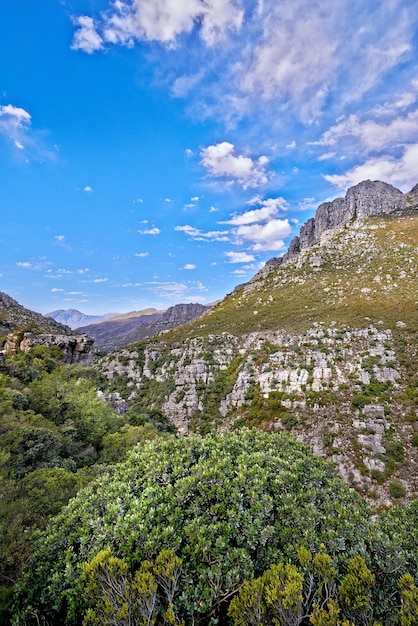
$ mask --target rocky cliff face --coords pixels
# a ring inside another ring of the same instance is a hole
[[[19,348],[23,352],[27,352],[35,346],[43,345],[47,347],[58,346],[64,353],[66,363],[73,364],[90,365],[92,361],[94,339],[85,335],[72,335],[54,334],[34,333],[28,332],[23,334],[17,333],[8,335],[7,339],[4,345],[4,350],[14,355]]]
[[[407,194],[403,194],[400,190],[387,183],[367,180],[349,189],[344,198],[338,198],[330,202],[326,202],[319,205],[314,218],[310,218],[300,229],[300,234],[292,239],[288,251],[283,257],[273,258],[266,263],[266,270],[273,266],[286,262],[298,255],[300,251],[311,247],[320,241],[322,236],[329,231],[336,229],[354,220],[361,220],[376,216],[416,209],[418,202],[418,184]],[[261,275],[265,274],[265,270],[261,270]],[[242,288],[242,284],[237,288]]]

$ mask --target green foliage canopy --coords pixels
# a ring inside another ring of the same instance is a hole
[[[285,434],[269,434],[245,429],[232,433],[152,441],[132,452],[125,463],[119,465],[111,476],[103,476],[79,494],[55,520],[41,540],[20,589],[20,620],[32,613],[46,618],[56,624],[79,624],[87,608],[81,592],[83,584],[82,566],[108,547],[116,558],[123,559],[134,573],[146,559],[154,561],[163,549],[172,549],[183,563],[182,588],[175,609],[186,623],[214,623],[225,612],[227,603],[246,579],[259,575],[277,560],[278,553],[293,557],[297,545],[307,545],[315,553],[323,543],[337,564],[346,561],[346,554],[362,552],[369,525],[367,505],[336,476],[330,465],[313,457],[306,448]]]

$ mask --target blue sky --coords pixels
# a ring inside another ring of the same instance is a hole
[[[150,307],[165,308],[181,302],[214,302],[254,274],[269,258],[283,254],[290,240],[322,201],[344,194],[348,187],[367,178],[384,180],[408,192],[418,181],[418,13],[415,0],[321,0],[34,0],[0,0],[0,288],[27,307],[44,313],[59,308],[76,308],[87,313],[122,312]]]

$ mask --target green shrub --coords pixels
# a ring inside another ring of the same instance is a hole
[[[396,482],[391,482],[389,485],[389,491],[392,498],[397,499],[401,498],[405,496],[405,490],[403,486],[400,483]]]

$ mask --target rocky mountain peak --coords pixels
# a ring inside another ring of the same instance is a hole
[[[309,248],[318,243],[325,232],[341,227],[354,220],[360,220],[381,215],[397,213],[416,208],[418,204],[418,183],[409,193],[405,194],[390,184],[380,181],[366,180],[348,189],[344,198],[337,198],[331,201],[320,204],[317,209],[314,217],[307,220],[300,230],[300,234],[292,239],[287,252],[283,257],[274,257],[267,262],[265,270],[261,270],[252,280],[257,280],[260,274],[264,275],[272,266],[279,265],[297,256],[301,251]],[[244,285],[239,285],[236,290],[240,289]]]

